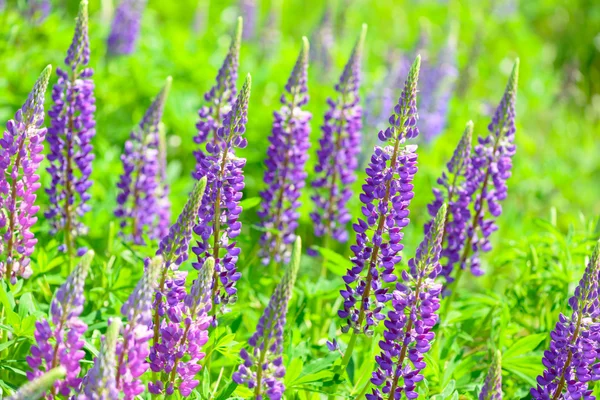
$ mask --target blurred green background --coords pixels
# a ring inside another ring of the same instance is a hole
[[[240,298],[230,317],[233,322],[220,352],[225,356],[214,365],[232,368],[240,345],[254,328],[273,282],[254,257],[260,232],[255,229],[256,198],[262,186],[263,163],[274,110],[305,35],[314,49],[323,44],[322,20],[327,12],[331,17],[331,68],[314,59],[309,70],[309,110],[313,113],[309,170],[310,180],[326,102],[364,22],[369,26],[365,48],[363,98],[393,84],[386,81],[392,55],[411,55],[421,32],[427,31],[432,54],[443,47],[451,31],[457,34],[458,87],[451,97],[447,127],[432,143],[420,143],[416,195],[411,208],[411,223],[405,237],[407,260],[422,237],[422,225],[428,218],[425,205],[432,200],[431,189],[454,148],[468,120],[475,121],[475,134],[485,134],[493,109],[500,100],[514,59],[521,58],[517,110],[517,149],[512,176],[492,252],[482,258],[486,276],[464,281],[456,313],[439,327],[443,335],[432,352],[428,370],[429,394],[473,396],[489,360],[488,348],[513,349],[514,363],[504,367],[507,398],[525,398],[541,365],[539,352],[583,269],[591,240],[600,234],[600,3],[591,0],[481,1],[389,1],[355,0],[320,1],[258,0],[254,37],[242,43],[239,76],[252,73],[253,83],[247,130],[249,146],[237,155],[247,158],[243,221]],[[163,120],[168,134],[169,176],[174,219],[180,211],[193,184],[190,173],[195,161],[192,154],[197,112],[227,50],[236,17],[241,14],[238,1],[150,0],[143,18],[138,50],[131,56],[107,58],[105,42],[115,4],[110,0],[90,0],[90,34],[97,102],[92,211],[85,218],[90,228],[89,243],[102,257],[90,291],[91,304],[86,307],[89,321],[102,331],[107,317],[116,311],[141,273],[137,256],[151,255],[153,248],[132,251],[115,239],[111,224],[123,144],[168,75],[174,79]],[[39,25],[22,16],[26,1],[9,1],[0,15],[0,122],[8,120],[24,100],[40,70],[48,63],[61,67],[72,37],[78,2],[70,0],[52,2],[52,13]],[[288,378],[325,354],[324,338],[333,336],[338,322],[334,316],[343,262],[331,262],[331,279],[318,281],[319,261],[306,257],[288,325],[293,346],[287,354]],[[40,244],[33,258],[38,268],[28,287],[45,289],[36,296],[37,311],[46,311],[52,288],[61,281],[60,257],[40,215]],[[323,375],[312,381],[288,382],[288,396],[314,396],[328,376]],[[310,218],[310,190],[304,191],[300,232],[306,246],[315,243]],[[356,380],[366,375],[375,344],[367,341],[358,359]],[[364,126],[365,154],[370,152],[376,127]],[[314,308],[316,297],[328,299],[325,311]],[[358,195],[349,204],[355,215],[359,212]],[[38,200],[43,212],[47,197],[40,189]],[[365,173],[361,172],[355,188],[358,194]],[[348,246],[339,246],[337,253],[349,255]],[[42,174],[44,187],[50,180]],[[358,366],[366,366],[359,377]],[[240,310],[250,304],[242,317]]]

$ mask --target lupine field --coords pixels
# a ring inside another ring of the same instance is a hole
[[[600,393],[600,4],[583,0],[496,1],[236,0],[0,0],[0,244],[0,398],[14,399],[416,399],[595,399]]]

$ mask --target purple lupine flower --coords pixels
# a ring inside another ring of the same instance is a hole
[[[214,269],[214,258],[208,257],[205,262],[191,288],[188,294],[185,290],[185,273],[168,282],[167,287],[171,288],[167,297],[168,309],[166,313],[168,318],[163,321],[160,327],[160,342],[154,345],[151,351],[150,358],[151,369],[155,373],[160,373],[160,379],[149,383],[148,387],[151,394],[161,394],[172,395],[176,390],[184,397],[188,397],[199,382],[195,377],[201,368],[200,362],[206,354],[201,349],[208,340],[208,330],[212,319],[208,314],[211,308],[211,291]]]
[[[315,169],[316,179],[311,183],[316,193],[311,197],[315,204],[315,210],[310,216],[315,226],[315,236],[323,237],[325,241],[331,239],[342,243],[348,240],[347,224],[351,218],[347,203],[352,196],[351,184],[356,180],[357,157],[360,150],[362,119],[362,108],[360,104],[359,90],[361,77],[361,66],[362,50],[366,32],[366,25],[363,25],[361,34],[344,69],[339,81],[335,88],[339,96],[336,100],[329,98],[327,102],[329,106],[322,128],[323,135],[319,141],[320,148],[316,151],[318,159]]]
[[[156,97],[139,124],[131,133],[130,138],[125,144],[124,152],[121,157],[124,171],[117,185],[119,191],[115,216],[120,219],[121,233],[125,239],[136,244],[144,244],[144,235],[148,235],[152,240],[160,240],[164,222],[159,219],[165,217],[160,208],[161,196],[164,192],[161,180],[159,146],[160,148],[159,127],[166,100],[171,84],[171,77],[168,77],[165,85]]]
[[[259,16],[259,8],[256,0],[239,0],[239,5],[240,13],[245,21],[242,32],[242,39],[247,40],[252,39],[255,35],[257,20]]]
[[[307,73],[309,45],[307,39],[303,37],[303,46],[290,77],[285,87],[286,92],[281,97],[282,108],[274,113],[275,120],[269,140],[270,145],[267,151],[266,168],[264,180],[268,187],[259,194],[263,200],[258,215],[261,219],[261,226],[266,229],[261,238],[261,256],[265,265],[274,262],[288,261],[291,250],[291,245],[295,240],[299,217],[300,195],[306,179],[305,165],[308,155],[311,113],[300,108],[308,103]]]
[[[163,238],[168,235],[170,226],[171,210],[171,203],[169,199],[169,188],[167,172],[167,141],[164,126],[160,123],[159,128],[158,164],[158,179],[157,198],[158,216],[157,233],[159,238]]]
[[[205,157],[205,152],[200,148],[204,143],[210,143],[214,146],[218,144],[219,138],[217,131],[223,125],[223,121],[226,116],[231,110],[236,98],[236,83],[238,74],[239,54],[241,43],[241,39],[243,24],[243,19],[239,17],[229,50],[225,59],[217,74],[215,85],[203,96],[206,103],[198,112],[199,120],[196,125],[198,132],[193,141],[200,147],[193,152],[197,162],[196,168],[192,175],[197,179],[201,176],[201,172],[204,168],[201,164]]]
[[[479,256],[480,251],[486,252],[491,250],[490,235],[498,229],[495,220],[502,212],[501,202],[507,197],[507,189],[506,181],[511,176],[512,160],[516,150],[514,139],[516,130],[515,125],[515,105],[516,101],[519,63],[517,58],[502,99],[488,128],[490,134],[486,137],[479,137],[477,145],[474,150],[466,176],[465,196],[473,201],[472,213],[473,217],[466,225],[466,231],[462,254],[458,262],[463,271],[468,265],[475,276],[483,275],[483,271],[480,267]]]
[[[471,212],[469,208],[472,199],[466,189],[467,182],[466,175],[470,168],[470,160],[472,143],[473,122],[469,121],[463,134],[450,160],[447,164],[447,171],[443,172],[437,182],[443,189],[437,188],[433,189],[435,200],[428,205],[428,211],[432,219],[425,226],[425,232],[428,231],[439,209],[444,202],[448,205],[447,221],[444,228],[442,256],[446,261],[442,263],[442,275],[449,284],[455,279],[451,276],[454,266],[460,259],[466,239],[466,227],[471,218]]]
[[[211,142],[206,145],[207,154],[202,154],[200,165],[199,174],[207,177],[207,186],[198,213],[198,221],[193,231],[199,238],[192,250],[196,255],[198,261],[192,265],[199,270],[208,256],[215,258],[215,269],[213,278],[212,295],[213,313],[219,311],[223,313],[229,310],[225,307],[237,300],[235,282],[241,277],[241,273],[237,271],[236,266],[240,249],[237,245],[236,238],[240,234],[242,225],[238,219],[242,209],[239,204],[244,186],[243,168],[247,160],[235,156],[235,148],[245,148],[248,142],[243,135],[247,121],[247,113],[251,84],[251,78],[249,74],[230,112],[226,115],[222,125],[217,131],[218,143],[214,146]]]
[[[50,164],[47,169],[52,179],[50,187],[45,189],[49,197],[49,208],[43,215],[51,222],[51,235],[61,234],[62,238],[61,250],[72,256],[77,237],[87,232],[87,228],[80,219],[91,209],[87,203],[90,198],[89,189],[92,184],[90,177],[94,158],[92,140],[96,133],[94,117],[95,108],[94,85],[92,80],[93,70],[87,67],[90,57],[88,30],[88,7],[87,0],[81,0],[74,37],[65,60],[67,70],[57,69],[58,81],[53,88],[52,95],[54,105],[48,113],[51,119],[51,125],[46,136],[50,150],[48,157]],[[85,252],[84,248],[78,250],[78,254]]]
[[[312,33],[310,42],[312,42],[310,58],[314,64],[319,65],[319,67],[323,72],[322,76],[326,77],[331,70],[333,64],[332,57],[332,52],[335,45],[333,21],[331,4],[326,3],[324,7],[323,14],[317,26]]]
[[[30,258],[37,241],[30,229],[37,220],[36,214],[39,209],[35,204],[36,197],[35,192],[40,186],[37,170],[43,158],[42,151],[46,128],[42,128],[44,117],[44,96],[52,69],[50,65],[45,68],[36,82],[25,103],[16,113],[14,119],[8,121],[0,145],[0,234],[2,238],[0,242],[0,278],[5,277],[14,284],[19,276],[26,279],[31,275]]]
[[[17,392],[7,398],[7,400],[25,400],[38,399],[46,393],[55,383],[57,381],[61,379],[66,375],[66,371],[64,367],[60,366],[44,373],[39,377],[29,381],[19,388]]]
[[[119,391],[116,384],[116,351],[118,339],[122,324],[120,319],[116,318],[111,318],[108,322],[108,326],[106,334],[102,340],[99,355],[95,358],[93,367],[88,372],[83,381],[83,392],[77,396],[77,400],[113,400],[119,398]]]
[[[409,73],[406,84],[398,103],[389,119],[390,126],[378,134],[380,140],[385,143],[386,147],[376,147],[370,163],[366,170],[367,176],[360,199],[363,203],[362,212],[363,216],[353,226],[356,233],[356,243],[350,247],[354,254],[351,260],[353,266],[343,278],[347,287],[339,293],[344,297],[343,309],[338,311],[339,317],[346,320],[346,325],[341,329],[346,332],[353,328],[353,334],[364,333],[371,334],[373,327],[386,317],[382,313],[383,305],[392,298],[384,284],[396,281],[394,266],[401,261],[402,240],[403,236],[402,230],[409,222],[409,205],[414,195],[412,182],[417,170],[416,145],[404,145],[406,140],[418,137],[416,97],[420,58],[417,57]],[[366,275],[361,275],[366,268]]]
[[[139,35],[142,16],[148,0],[122,0],[117,8],[112,22],[111,29],[107,42],[109,54],[118,55],[126,55],[134,52]]]
[[[251,348],[250,353],[245,347],[239,352],[243,362],[239,366],[232,379],[239,384],[244,384],[254,391],[254,398],[259,399],[267,398],[273,400],[281,399],[285,390],[283,379],[285,375],[285,367],[283,360],[284,331],[288,306],[292,293],[300,263],[301,253],[301,241],[298,236],[293,246],[293,253],[291,257],[291,262],[286,270],[282,279],[276,288],[266,308],[257,325],[256,331],[247,342]]]
[[[420,372],[425,368],[424,355],[430,348],[435,335],[432,330],[438,321],[439,297],[442,288],[441,284],[435,283],[435,279],[441,270],[441,266],[439,262],[444,223],[446,218],[446,205],[441,205],[433,224],[418,247],[415,257],[408,261],[409,270],[401,273],[402,281],[396,284],[396,289],[392,295],[392,310],[388,312],[383,338],[379,343],[381,354],[375,357],[377,368],[373,373],[371,381],[375,386],[371,394],[366,396],[368,400],[393,399],[401,399],[403,392],[407,399],[417,398],[416,384],[424,379]]]
[[[501,353],[498,349],[493,359],[478,398],[480,400],[502,400],[502,378]]]
[[[116,388],[123,393],[125,400],[132,400],[144,391],[144,386],[140,378],[150,366],[146,360],[149,355],[149,341],[153,337],[152,324],[152,308],[155,288],[156,288],[163,260],[161,256],[156,256],[152,260],[146,259],[144,273],[133,292],[121,308],[121,312],[126,318],[126,322],[122,329],[122,341],[117,342],[116,353],[117,360],[116,369]]]
[[[568,303],[573,312],[569,318],[561,313],[555,328],[550,335],[550,348],[544,352],[542,362],[546,368],[542,375],[537,376],[537,386],[531,389],[532,398],[538,400],[563,399],[594,399],[590,382],[600,381],[600,366],[597,362],[598,355],[597,350],[600,346],[600,324],[598,320],[600,309],[598,302],[598,282],[600,270],[600,240],[596,245],[591,258],[579,283]]]
[[[27,0],[27,7],[26,14],[31,21],[35,24],[38,25],[44,22],[49,15],[51,11],[51,7],[50,0]]]
[[[196,184],[175,224],[172,225],[167,236],[163,237],[159,245],[156,255],[162,256],[163,264],[160,273],[159,284],[155,293],[155,300],[153,305],[154,311],[154,338],[153,343],[157,344],[159,337],[160,318],[165,314],[163,299],[167,296],[164,290],[167,279],[172,271],[176,271],[180,265],[188,259],[189,255],[189,245],[192,235],[193,228],[196,221],[198,209],[206,188],[206,178],[202,178]]]
[[[43,319],[37,322],[34,335],[36,344],[31,347],[31,355],[26,358],[27,362],[32,371],[27,372],[27,379],[32,380],[59,366],[64,367],[67,372],[65,378],[55,382],[51,391],[46,395],[46,399],[54,399],[56,395],[69,396],[72,390],[79,391],[81,381],[79,374],[81,369],[80,362],[85,356],[83,349],[84,343],[82,336],[87,331],[87,326],[79,317],[83,309],[84,301],[84,284],[94,255],[93,251],[88,251],[64,283],[57,291],[51,305],[51,320]]]

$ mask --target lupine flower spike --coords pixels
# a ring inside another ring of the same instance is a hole
[[[600,315],[600,309],[598,301],[598,282],[600,270],[600,240],[596,246],[582,278],[573,295],[568,302],[573,314],[567,316],[561,313],[555,328],[551,333],[550,348],[544,352],[542,362],[546,368],[542,375],[537,377],[537,386],[531,389],[532,398],[537,400],[560,399],[593,399],[593,384],[590,388],[590,383],[600,380],[600,373],[596,350],[600,342],[600,323],[597,322]]]
[[[500,350],[497,350],[490,367],[483,386],[479,395],[479,400],[502,400],[502,371],[501,360],[502,356]]]
[[[376,387],[371,394],[366,395],[368,400],[385,399],[392,400],[402,398],[403,393],[409,400],[417,397],[416,384],[424,379],[420,372],[425,368],[424,355],[429,350],[435,335],[432,330],[438,320],[436,312],[439,308],[442,285],[434,282],[441,269],[439,261],[444,222],[446,218],[446,206],[442,204],[432,225],[417,250],[415,257],[408,261],[409,270],[401,273],[402,281],[397,283],[396,288],[392,295],[392,310],[388,312],[383,338],[379,343],[382,352],[375,359],[378,367],[373,373],[371,381]]]
[[[199,119],[196,125],[198,133],[194,138],[194,142],[198,145],[194,153],[197,163],[196,169],[192,174],[197,180],[200,176],[203,167],[200,162],[204,159],[204,154],[203,145],[208,142],[217,145],[220,139],[217,133],[218,129],[223,125],[223,121],[226,116],[231,110],[236,98],[236,84],[238,73],[239,55],[243,25],[242,17],[239,17],[229,50],[218,72],[215,85],[204,95],[205,105],[198,111]]]
[[[378,322],[386,317],[382,314],[383,305],[393,297],[383,285],[397,280],[393,267],[401,261],[400,251],[404,248],[401,242],[403,235],[402,230],[409,222],[409,205],[414,195],[412,182],[417,170],[416,145],[404,146],[405,141],[418,137],[416,98],[420,59],[417,57],[410,71],[403,91],[389,120],[390,126],[384,131],[380,131],[378,135],[386,147],[375,147],[370,163],[366,170],[367,176],[360,199],[363,203],[362,212],[363,216],[353,226],[356,233],[356,243],[350,247],[354,254],[351,260],[353,266],[343,278],[347,287],[339,293],[344,297],[343,309],[339,310],[338,315],[347,322],[342,330],[347,333],[351,328],[354,334],[362,333],[371,334]]]
[[[259,16],[259,8],[256,0],[239,0],[239,4],[240,14],[243,15],[245,21],[242,32],[242,37],[245,41],[251,39],[255,36],[257,20]]]
[[[140,123],[131,133],[130,138],[125,144],[125,149],[121,158],[124,171],[117,185],[119,191],[117,199],[117,207],[114,215],[120,219],[121,233],[125,239],[136,244],[144,244],[144,235],[148,235],[153,240],[161,240],[161,227],[166,223],[160,219],[165,218],[165,214],[161,207],[161,196],[164,191],[160,169],[161,165],[159,127],[172,79],[168,77],[165,85],[146,112]]]
[[[361,77],[361,63],[363,48],[367,28],[364,24],[361,34],[344,69],[339,81],[336,85],[337,99],[328,99],[329,108],[325,115],[324,125],[321,127],[323,135],[319,141],[318,158],[315,168],[316,179],[311,183],[316,193],[311,197],[315,204],[315,211],[310,214],[315,226],[315,236],[324,237],[325,241],[332,239],[342,243],[348,240],[347,225],[351,218],[347,203],[352,196],[351,184],[356,180],[357,157],[360,151],[362,119],[362,108],[360,104],[359,92]]]
[[[281,98],[282,108],[274,113],[275,119],[269,140],[270,144],[267,151],[266,168],[264,180],[268,187],[259,194],[263,200],[258,214],[261,219],[261,226],[266,229],[261,238],[261,256],[264,264],[284,262],[288,262],[292,244],[295,240],[299,216],[298,209],[300,205],[299,199],[306,180],[305,164],[308,158],[309,138],[311,113],[302,109],[308,102],[307,74],[309,45],[307,39],[303,37],[303,46]]]
[[[16,113],[14,119],[8,121],[0,145],[0,234],[2,239],[0,243],[0,278],[6,277],[14,285],[19,277],[26,279],[31,275],[30,257],[37,242],[30,228],[37,220],[36,214],[39,209],[35,204],[36,197],[35,193],[40,186],[37,170],[43,158],[42,152],[46,128],[42,128],[44,117],[44,97],[52,68],[50,65],[44,69],[22,107]]]
[[[122,0],[117,8],[112,22],[111,29],[108,39],[108,50],[109,54],[118,55],[125,55],[133,53],[135,50],[140,30],[142,16],[146,6],[147,0]]]
[[[84,284],[94,255],[93,251],[88,251],[83,257],[65,282],[57,291],[50,307],[51,316],[50,320],[46,319],[36,322],[36,329],[34,335],[36,344],[31,347],[31,355],[26,358],[27,362],[32,371],[27,372],[28,379],[32,380],[41,376],[46,372],[60,366],[64,367],[67,372],[65,379],[57,380],[50,393],[46,395],[46,399],[54,399],[58,394],[68,397],[72,390],[79,390],[81,383],[79,376],[80,369],[80,362],[86,354],[82,349],[84,345],[83,336],[88,327],[79,317],[83,310],[84,300]]]
[[[69,257],[73,256],[77,237],[86,234],[87,228],[80,219],[91,209],[87,203],[90,198],[89,189],[92,184],[90,177],[94,158],[92,140],[96,133],[94,117],[95,108],[94,85],[92,80],[93,70],[87,67],[90,57],[88,33],[88,0],[81,0],[74,38],[65,58],[66,70],[57,69],[58,81],[51,92],[54,105],[48,114],[51,118],[51,125],[46,136],[50,150],[48,157],[50,164],[47,169],[52,179],[50,187],[46,189],[50,202],[49,208],[44,215],[51,223],[51,235],[59,234],[62,241],[61,250],[66,252]],[[85,252],[86,248],[80,248],[77,252],[79,256]]]
[[[203,345],[208,341],[208,330],[212,319],[208,314],[211,308],[211,290],[214,268],[214,258],[208,257],[205,262],[191,288],[190,292],[186,294],[184,277],[170,287],[168,310],[165,314],[169,317],[162,322],[160,329],[160,342],[152,348],[150,356],[151,370],[156,373],[161,373],[160,380],[149,383],[149,391],[154,394],[161,394],[172,395],[176,390],[184,397],[188,397],[199,382],[196,377],[201,368],[200,362],[206,354],[202,350]]]
[[[205,177],[196,182],[195,186],[175,224],[172,225],[167,236],[163,237],[160,243],[156,255],[162,257],[163,263],[159,273],[159,283],[155,294],[154,307],[154,336],[153,343],[158,344],[160,323],[160,318],[165,315],[164,300],[166,296],[165,287],[168,278],[171,278],[172,272],[177,270],[181,264],[187,260],[189,256],[189,245],[201,200],[204,195],[207,181]]]
[[[119,398],[119,391],[116,385],[116,351],[119,334],[122,324],[120,319],[114,318],[110,318],[106,334],[101,343],[99,354],[94,361],[94,365],[88,372],[83,383],[83,392],[78,396],[77,400],[113,400]]]
[[[236,266],[240,249],[237,245],[236,238],[240,234],[242,226],[238,219],[242,209],[239,204],[244,186],[243,169],[246,159],[236,157],[235,149],[247,147],[247,141],[243,135],[247,121],[247,111],[251,86],[251,79],[249,74],[232,108],[216,133],[219,139],[218,145],[207,144],[207,154],[202,154],[200,175],[207,177],[207,187],[198,214],[198,222],[193,231],[199,238],[192,250],[197,256],[198,261],[192,265],[199,270],[207,257],[214,257],[215,263],[212,291],[213,315],[218,311],[223,313],[228,311],[227,305],[234,303],[237,298],[236,281],[241,277],[241,273],[237,271]]]
[[[140,378],[150,366],[146,360],[149,355],[149,341],[153,337],[152,322],[152,309],[154,294],[163,262],[162,256],[156,256],[152,260],[147,259],[144,273],[133,292],[120,309],[126,320],[122,330],[122,339],[117,343],[116,352],[117,362],[116,385],[118,390],[124,394],[124,400],[132,400],[144,391],[144,386]]]
[[[466,176],[471,167],[471,157],[473,122],[469,121],[451,159],[447,164],[447,171],[443,172],[437,183],[441,188],[433,188],[435,200],[428,207],[429,214],[432,218],[425,226],[425,232],[428,231],[441,205],[447,203],[448,209],[442,244],[443,248],[441,255],[443,259],[441,276],[442,274],[448,283],[455,279],[450,276],[454,266],[460,259],[466,239],[466,227],[471,218],[471,212],[469,208],[471,201],[470,195],[467,191],[467,180]]]
[[[51,4],[50,0],[30,0],[26,3],[28,8],[26,12],[27,15],[34,24],[38,25],[44,22],[45,19],[47,18],[51,11]],[[1,10],[4,7],[0,7]]]
[[[243,361],[233,376],[233,380],[239,384],[244,384],[254,391],[254,398],[259,399],[267,398],[273,400],[278,400],[282,398],[285,387],[283,383],[283,378],[285,374],[285,367],[283,361],[283,347],[284,331],[288,306],[292,293],[299,267],[301,255],[301,241],[298,236],[294,244],[290,263],[282,279],[276,288],[263,314],[258,323],[256,331],[248,341],[250,352],[244,348],[239,352]]]
[[[467,266],[475,276],[483,275],[483,271],[480,267],[479,255],[481,251],[486,252],[491,250],[490,235],[498,229],[495,220],[500,216],[502,209],[500,202],[506,199],[508,191],[506,181],[511,176],[512,160],[516,150],[514,142],[515,134],[515,107],[517,91],[519,61],[517,60],[512,71],[509,81],[502,99],[488,128],[490,134],[486,137],[479,137],[466,174],[465,197],[473,201],[471,221],[467,222],[464,233],[453,232],[453,240],[458,240],[463,234],[465,238],[462,247],[462,253],[458,262],[461,268],[456,276],[456,280]],[[451,244],[449,239],[446,245]]]
[[[44,395],[55,383],[66,375],[66,368],[59,366],[47,372],[23,385],[16,393],[6,399],[9,400],[26,400],[37,399]]]

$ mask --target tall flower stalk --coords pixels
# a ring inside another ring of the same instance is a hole
[[[303,38],[303,45],[291,75],[285,87],[285,92],[281,98],[282,108],[274,113],[275,119],[269,141],[270,142],[265,163],[267,168],[264,175],[264,180],[268,187],[259,194],[263,200],[258,214],[261,219],[261,226],[266,230],[261,237],[261,256],[264,264],[288,262],[291,251],[291,246],[296,237],[295,231],[298,225],[299,214],[297,210],[300,206],[299,198],[307,176],[305,166],[308,156],[311,113],[301,109],[308,103],[307,75],[309,46],[307,38]]]
[[[124,171],[117,185],[118,190],[117,205],[115,216],[120,219],[121,233],[125,239],[136,244],[144,244],[144,235],[148,235],[153,240],[161,240],[163,231],[162,227],[169,222],[162,220],[168,216],[160,206],[165,189],[162,181],[161,162],[165,162],[160,155],[160,123],[172,79],[168,77],[165,85],[149,107],[139,124],[131,133],[130,138],[125,144],[125,149],[121,159]]]
[[[447,168],[436,182],[442,188],[433,188],[435,200],[427,206],[429,213],[432,218],[425,226],[425,232],[429,229],[441,205],[445,203],[449,206],[444,228],[442,257],[446,259],[442,264],[442,271],[440,275],[444,276],[447,282],[451,282],[455,279],[451,275],[455,265],[459,261],[465,244],[466,234],[466,227],[471,218],[471,212],[469,207],[471,203],[471,196],[467,189],[467,175],[471,168],[471,159],[473,123],[469,121],[451,159],[447,164]],[[475,269],[474,273],[479,272]]]
[[[140,31],[142,16],[148,0],[122,0],[117,8],[112,22],[111,29],[108,39],[108,50],[109,54],[118,55],[127,55],[133,53],[135,50]]]
[[[214,146],[218,144],[219,140],[218,130],[223,124],[224,117],[232,110],[236,97],[236,83],[238,75],[239,55],[243,26],[243,21],[242,17],[238,17],[236,28],[230,46],[229,50],[218,72],[215,85],[204,95],[205,105],[198,111],[199,119],[196,125],[198,132],[193,141],[199,146],[193,153],[197,161],[196,168],[192,175],[197,179],[201,176],[201,171],[204,169],[201,163],[204,158],[205,153],[202,148],[205,143],[210,143]]]
[[[590,383],[600,380],[600,376],[598,372],[597,355],[596,350],[600,344],[600,324],[598,320],[600,313],[598,293],[598,283],[600,271],[600,240],[596,245],[590,260],[578,285],[568,303],[573,312],[568,316],[561,313],[555,328],[550,335],[550,347],[544,354],[542,362],[546,368],[542,374],[537,377],[537,386],[531,389],[532,398],[537,400],[593,398]]]
[[[169,283],[170,290],[167,314],[168,318],[163,321],[160,327],[160,342],[152,348],[150,356],[151,370],[156,373],[160,373],[159,379],[149,383],[149,391],[154,394],[161,394],[172,395],[176,390],[184,397],[188,397],[199,382],[196,377],[201,368],[200,361],[206,356],[201,347],[208,341],[208,330],[212,319],[208,314],[211,308],[211,290],[214,268],[214,259],[209,257],[205,262],[191,288],[188,294],[184,288],[185,279],[184,274]]]
[[[487,252],[491,250],[490,235],[498,229],[495,220],[500,216],[502,209],[500,202],[506,199],[508,191],[506,182],[511,175],[512,159],[516,151],[514,141],[516,129],[515,124],[515,108],[517,91],[519,59],[515,63],[504,94],[491,122],[488,127],[490,134],[486,137],[479,137],[466,174],[465,197],[472,201],[472,219],[466,223],[462,233],[456,233],[457,237],[464,237],[461,255],[457,262],[460,267],[452,284],[456,286],[464,270],[469,267],[473,274],[477,276],[482,274],[479,257],[480,252]],[[444,312],[448,311],[456,290],[446,302]]]
[[[244,186],[243,168],[247,160],[235,156],[235,150],[247,147],[247,141],[243,135],[247,121],[247,112],[251,86],[251,78],[249,74],[232,108],[225,117],[222,126],[217,130],[218,144],[207,143],[207,154],[201,154],[199,174],[207,178],[207,186],[198,213],[198,221],[193,232],[200,238],[192,249],[198,261],[192,265],[199,270],[208,257],[213,257],[215,261],[211,299],[213,306],[212,312],[228,312],[227,306],[237,301],[235,284],[241,276],[236,267],[240,249],[237,245],[236,238],[241,233],[242,223],[238,220],[242,209],[239,204]]]
[[[381,354],[375,357],[377,368],[374,372],[371,381],[376,387],[371,394],[366,396],[368,400],[386,399],[391,400],[402,398],[402,393],[409,399],[417,398],[416,384],[424,379],[421,371],[425,368],[424,355],[431,347],[435,334],[432,330],[438,320],[439,296],[443,285],[434,282],[441,269],[439,262],[444,225],[446,217],[446,206],[442,204],[434,221],[417,250],[415,257],[408,261],[409,271],[402,271],[401,275],[402,281],[396,284],[396,289],[392,295],[392,310],[388,312],[383,338],[379,343]]]
[[[16,112],[15,117],[7,122],[6,129],[0,142],[0,234],[2,238],[0,242],[0,276],[15,284],[18,278],[28,278],[31,274],[30,257],[37,242],[30,228],[37,220],[36,214],[39,209],[35,204],[36,197],[35,193],[40,186],[37,170],[43,158],[42,152],[46,128],[42,128],[44,117],[44,97],[52,68],[50,65],[44,69],[22,107]]]
[[[233,380],[239,384],[244,384],[254,391],[254,399],[268,398],[274,400],[281,399],[285,390],[283,379],[285,375],[285,368],[283,360],[284,331],[288,306],[292,293],[299,267],[301,255],[301,241],[299,237],[295,240],[290,263],[282,279],[276,288],[265,310],[258,323],[256,331],[248,341],[250,352],[245,347],[239,352],[243,361],[233,376]]]
[[[356,180],[357,159],[360,149],[362,118],[362,108],[360,104],[359,92],[361,77],[361,63],[363,48],[367,27],[363,25],[361,34],[344,69],[339,81],[336,85],[337,99],[328,99],[329,108],[325,115],[324,125],[321,127],[323,134],[319,142],[317,153],[318,160],[315,169],[316,179],[311,183],[316,193],[312,196],[315,206],[315,211],[310,216],[315,226],[315,236],[322,237],[325,242],[332,240],[342,243],[348,240],[347,224],[352,219],[346,204],[352,196],[351,184]]]
[[[500,350],[497,350],[491,364],[478,398],[480,400],[502,400],[502,368],[501,363],[502,356]]]
[[[60,236],[62,240],[61,250],[66,252],[70,260],[75,250],[77,237],[86,234],[87,228],[80,219],[91,209],[87,203],[90,198],[89,188],[93,185],[90,177],[94,158],[92,140],[96,133],[94,117],[95,108],[94,85],[92,78],[93,70],[87,67],[90,57],[88,30],[88,0],[81,0],[74,37],[65,59],[66,69],[57,68],[58,82],[53,86],[52,95],[54,105],[48,114],[51,118],[51,125],[46,136],[50,150],[48,157],[50,165],[46,168],[52,179],[50,187],[46,189],[50,204],[44,215],[51,223],[51,234]],[[77,249],[78,255],[84,254],[86,248]]]
[[[87,325],[80,319],[84,303],[84,285],[94,255],[93,251],[88,251],[64,283],[57,291],[50,308],[52,318],[37,321],[34,336],[36,344],[31,347],[31,353],[26,360],[32,371],[27,372],[27,378],[31,380],[41,377],[44,373],[59,367],[64,367],[66,371],[66,377],[55,382],[50,392],[46,394],[46,399],[54,399],[56,395],[69,396],[72,390],[78,391],[81,384],[79,374],[81,370],[80,361],[86,356],[82,349],[84,345],[83,336],[87,329]]]
[[[149,355],[149,341],[153,337],[152,322],[152,310],[154,294],[163,262],[162,256],[157,256],[152,259],[146,259],[144,273],[133,292],[121,308],[121,313],[126,317],[126,322],[122,329],[122,339],[117,343],[116,352],[117,361],[116,366],[116,388],[123,393],[125,400],[132,400],[144,391],[144,386],[140,378],[150,366],[146,360]]]
[[[350,247],[354,254],[351,260],[353,266],[343,278],[347,287],[340,292],[344,299],[343,308],[338,311],[338,316],[346,321],[342,332],[351,331],[351,337],[338,372],[344,370],[350,359],[358,334],[372,334],[374,327],[385,318],[382,307],[393,298],[385,284],[396,281],[397,277],[394,272],[395,265],[401,261],[402,240],[403,236],[402,230],[409,222],[409,205],[414,195],[412,181],[417,171],[416,145],[405,145],[405,141],[418,137],[416,97],[420,60],[417,56],[408,75],[404,89],[389,119],[389,127],[377,135],[386,147],[376,147],[367,170],[367,176],[360,199],[363,203],[362,212],[366,219],[359,219],[353,227],[356,233],[356,243]]]

